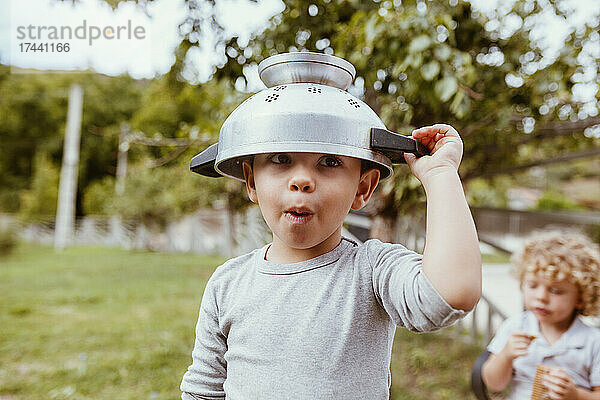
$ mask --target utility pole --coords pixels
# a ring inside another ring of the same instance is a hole
[[[121,195],[124,193],[125,185],[125,180],[127,171],[127,167],[129,143],[129,125],[126,123],[122,123],[119,138],[118,152],[115,190],[117,195]]]
[[[81,128],[81,123],[83,96],[83,89],[77,84],[73,84],[70,89],[69,98],[67,120],[63,152],[63,157],[60,178],[55,231],[55,241],[54,245],[55,249],[60,250],[64,249],[72,239],[74,227],[78,172]]]

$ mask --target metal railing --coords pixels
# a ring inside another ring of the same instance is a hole
[[[469,331],[466,337],[464,330],[465,320],[460,320],[455,325],[456,334],[467,339],[472,343],[482,343],[485,345],[490,341],[494,334],[497,327],[503,321],[507,318],[507,315],[487,297],[482,293],[480,300],[470,315]]]

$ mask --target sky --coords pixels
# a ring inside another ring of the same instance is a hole
[[[47,70],[71,70],[92,69],[103,74],[116,75],[128,72],[133,78],[150,78],[166,73],[174,62],[173,51],[181,40],[178,29],[187,12],[184,0],[157,0],[146,3],[122,2],[114,12],[103,0],[80,0],[74,5],[71,1],[43,0],[0,0],[0,63],[17,67]],[[217,0],[219,18],[229,35],[239,35],[241,41],[248,40],[252,32],[264,29],[270,17],[282,11],[284,6],[281,0],[259,0],[255,3],[244,0]],[[558,52],[567,28],[556,16],[544,15],[539,22],[538,39],[542,45],[548,48],[548,60],[552,59],[552,52]],[[193,83],[208,80],[215,65],[223,61],[223,56],[210,51],[195,49],[191,56],[196,72],[186,78]],[[566,0],[562,3],[573,8],[572,18],[575,23],[583,23],[596,10],[600,9],[600,1]],[[488,14],[502,13],[502,9],[509,9],[514,0],[471,0],[474,8]],[[499,30],[500,34],[511,34],[510,18],[505,26],[500,26],[492,19],[486,28]],[[200,40],[210,48],[211,35],[207,33]],[[35,43],[53,47],[38,48],[35,52],[28,43]],[[69,45],[68,52],[64,46],[65,42]],[[594,93],[586,93],[587,98]],[[537,0],[542,3],[549,0]]]
[[[79,0],[75,5],[71,1],[43,0],[0,0],[0,62],[15,67],[49,70],[80,70],[89,68],[108,75],[116,75],[127,72],[134,78],[150,78],[168,72],[174,61],[173,51],[181,40],[177,27],[185,20],[187,10],[184,0],[157,0],[137,5],[133,2],[122,2],[115,11],[102,0]],[[248,38],[250,33],[264,27],[268,18],[283,10],[283,3],[279,0],[261,0],[257,3],[250,3],[244,0],[219,0],[218,3],[222,22],[229,33]],[[201,79],[208,79],[213,65],[219,61],[217,56],[208,52],[199,52],[195,55],[197,68]],[[28,43],[38,43],[35,51]],[[201,39],[211,40],[208,35]]]

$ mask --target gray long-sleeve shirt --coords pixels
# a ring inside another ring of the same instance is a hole
[[[388,399],[391,380],[389,369],[395,326],[402,326],[414,331],[429,331],[449,325],[466,314],[449,306],[431,284],[420,268],[422,256],[400,245],[371,240],[359,246],[345,238],[335,250],[310,260],[292,264],[277,264],[265,260],[267,246],[231,260],[218,267],[205,288],[198,318],[192,364],[184,375],[181,387],[183,400],[226,398],[232,400],[275,399]]]

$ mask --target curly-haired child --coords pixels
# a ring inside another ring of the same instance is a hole
[[[524,299],[525,311],[520,315],[507,319],[501,326],[488,348],[491,354],[483,367],[482,373],[485,384],[491,391],[502,391],[510,384],[510,393],[508,399],[530,399],[537,367],[546,371],[540,381],[549,399],[600,399],[600,330],[586,324],[579,316],[597,316],[600,308],[600,260],[598,247],[581,234],[554,231],[538,234],[526,243],[521,253],[516,256],[514,262]]]

